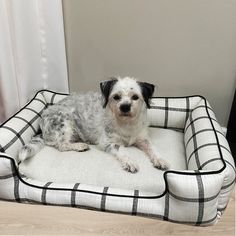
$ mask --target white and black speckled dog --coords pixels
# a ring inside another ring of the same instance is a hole
[[[100,86],[102,94],[91,92],[83,94],[76,94],[69,96],[58,103],[48,108],[43,112],[40,127],[42,131],[42,137],[34,137],[31,142],[22,148],[19,154],[19,159],[22,161],[34,155],[45,145],[51,146],[56,148],[60,151],[84,151],[89,149],[88,143],[97,145],[100,149],[112,154],[120,162],[123,169],[129,172],[133,173],[137,172],[139,167],[134,163],[129,160],[128,152],[125,147],[133,145],[140,149],[148,156],[154,167],[164,170],[168,168],[168,164],[163,160],[158,158],[149,140],[148,133],[147,108],[150,108],[149,100],[154,91],[154,85],[143,82],[139,82],[134,79],[129,77],[123,78],[112,78],[107,81],[101,82]]]

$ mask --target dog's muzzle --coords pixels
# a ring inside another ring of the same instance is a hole
[[[126,113],[130,112],[131,108],[131,104],[127,104],[129,103],[125,104],[121,104],[120,106],[120,110],[122,113]]]

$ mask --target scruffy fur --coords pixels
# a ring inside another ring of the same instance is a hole
[[[56,104],[48,108],[43,112],[40,127],[42,131],[42,137],[37,136],[32,139],[30,143],[25,146],[20,150],[19,159],[22,161],[33,156],[45,145],[51,146],[56,148],[60,151],[85,151],[89,149],[88,144],[92,144],[97,145],[100,149],[113,155],[120,162],[123,169],[129,172],[134,173],[138,171],[139,167],[129,159],[129,155],[125,147],[130,146],[135,146],[144,152],[148,156],[154,167],[165,170],[168,169],[168,164],[163,160],[157,157],[148,136],[147,108],[150,108],[149,100],[153,93],[155,87],[151,84],[137,81],[129,77],[123,78],[114,78],[100,83],[101,93],[92,92],[81,94],[74,94],[67,97]]]

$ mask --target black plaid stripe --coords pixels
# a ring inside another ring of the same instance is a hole
[[[195,203],[199,202],[199,198],[198,197],[196,198],[188,198],[180,196],[178,196],[172,192],[170,190],[169,192],[170,196],[180,201],[189,202],[197,202]],[[210,197],[205,197],[207,198],[202,199],[202,202],[209,202],[215,199],[219,196],[220,192],[217,193],[217,194]]]
[[[220,158],[214,158],[210,159],[205,162],[201,164],[200,169],[202,169],[209,164],[213,162],[220,161],[222,164],[222,159]],[[234,171],[235,173],[236,171],[235,167],[229,162],[230,161],[224,160],[230,167],[231,165],[231,167]],[[230,153],[230,152],[226,147],[225,149]],[[223,146],[222,148],[224,148]]]
[[[54,93],[51,98],[50,104],[52,104],[53,106],[55,98],[56,94],[57,93]]]
[[[76,207],[76,201],[75,203],[76,195],[76,191],[78,188],[80,184],[81,183],[76,183],[73,188],[72,192],[71,193],[71,205],[72,207]]]
[[[230,183],[226,185],[222,186],[221,190],[222,189],[223,190],[224,189],[231,188],[233,184],[234,186],[236,179],[236,177],[234,177],[233,181]]]
[[[224,161],[227,163],[230,167],[231,165],[231,167],[234,171],[236,175],[236,170],[234,165],[227,160]]]
[[[198,186],[199,198],[198,216],[197,220],[196,225],[201,225],[202,223],[203,218],[204,214],[204,188],[202,179],[201,175],[197,174],[196,177]],[[197,170],[196,173],[199,173]]]
[[[170,199],[169,198],[169,192],[166,192],[165,199],[165,206],[163,220],[169,220],[169,212],[170,208],[169,203]]]
[[[186,97],[186,113],[185,124],[189,116],[191,110],[190,109],[190,101],[189,97]]]
[[[228,188],[233,186],[231,185],[235,185],[236,178],[234,178],[232,182],[226,185],[222,186],[223,187],[220,189],[224,190],[222,189],[227,189]]]
[[[178,112],[189,113],[193,110],[188,107],[184,108],[168,107],[169,101],[171,99],[166,98],[165,101],[165,106],[160,106],[152,105],[151,104],[150,109],[154,109],[168,111]]]
[[[153,105],[149,108],[152,109],[154,109],[167,111],[180,112],[184,113],[188,113],[192,111],[192,109],[188,108],[180,108],[170,107],[166,107],[166,104],[169,104],[169,100],[167,97],[165,100],[165,106],[157,106]]]
[[[187,168],[189,165],[190,160],[193,155],[195,156],[195,160],[198,168],[200,167],[200,164],[198,151],[197,146],[198,148],[196,136],[193,136],[193,143],[194,151],[190,156],[187,163]],[[192,120],[192,112],[189,117],[190,121],[192,134],[195,134],[195,129],[194,122],[192,122],[193,118]]]
[[[52,184],[52,182],[47,182],[43,187],[41,198],[41,202],[45,205],[47,205],[46,199],[46,195],[48,186]]]
[[[139,190],[134,190],[133,207],[132,205],[132,215],[137,215],[138,202]]]
[[[101,208],[100,206],[101,211],[105,211],[106,207],[106,195],[108,191],[108,187],[104,187],[102,196],[101,201]]]
[[[47,106],[50,106],[54,105],[55,101],[55,96],[56,98],[57,93],[53,93],[51,97],[49,102],[47,102]]]
[[[231,155],[232,155],[231,151],[226,147],[223,145],[218,145],[220,148],[225,150]],[[225,161],[227,162],[226,159]]]
[[[19,179],[17,175],[16,168],[15,170],[15,165],[13,161],[11,161],[11,168],[14,181],[14,195],[15,201],[19,202],[21,201],[19,191]]]
[[[0,175],[0,180],[7,179],[14,177],[14,174],[12,173],[7,175],[1,176]]]
[[[167,128],[168,126],[168,109],[166,109],[165,112],[165,117],[164,124],[164,128]],[[165,102],[165,107],[169,108],[168,107],[168,100],[166,97]]]
[[[19,179],[15,174],[14,176],[14,192],[15,200],[18,202],[20,202],[19,187]]]
[[[227,207],[227,204],[225,207],[221,208],[217,208],[217,211],[224,212]]]
[[[0,152],[4,153],[5,151],[5,150],[0,143]]]
[[[221,158],[215,158],[211,159],[201,164],[201,167],[200,165],[199,170],[201,170],[206,166],[211,163],[217,161],[221,161]]]
[[[22,117],[16,116],[13,118],[19,119],[25,122],[28,126],[29,127],[30,127],[36,135],[37,132],[33,126],[32,123],[31,123]]]
[[[212,111],[213,112],[212,108],[206,104],[205,105],[201,105],[194,108],[194,110],[196,110],[200,108],[204,108]]]
[[[179,132],[182,132],[183,134],[184,129],[183,128],[179,128],[173,127],[168,126],[168,129],[171,130]],[[163,126],[157,125],[149,125],[150,128],[163,128]]]

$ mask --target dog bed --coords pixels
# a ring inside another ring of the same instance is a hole
[[[133,174],[124,172],[113,158],[107,154],[99,151],[93,145],[88,152],[82,153],[69,152],[61,153],[52,148],[46,147],[32,159],[22,163],[18,161],[18,153],[20,148],[39,132],[39,123],[42,112],[45,108],[57,102],[67,95],[45,90],[38,92],[28,104],[0,126],[0,200],[36,203],[47,205],[56,205],[94,209],[110,212],[116,212],[135,215],[153,217],[173,222],[197,225],[211,225],[217,222],[226,207],[235,183],[235,165],[227,142],[220,126],[217,121],[213,111],[206,99],[200,96],[194,96],[174,98],[152,98],[151,107],[148,111],[148,117],[150,121],[150,133],[158,154],[170,162],[171,169],[165,172],[153,168],[143,153],[131,147],[129,151],[140,166],[139,173]],[[80,173],[76,174],[77,169]]]

